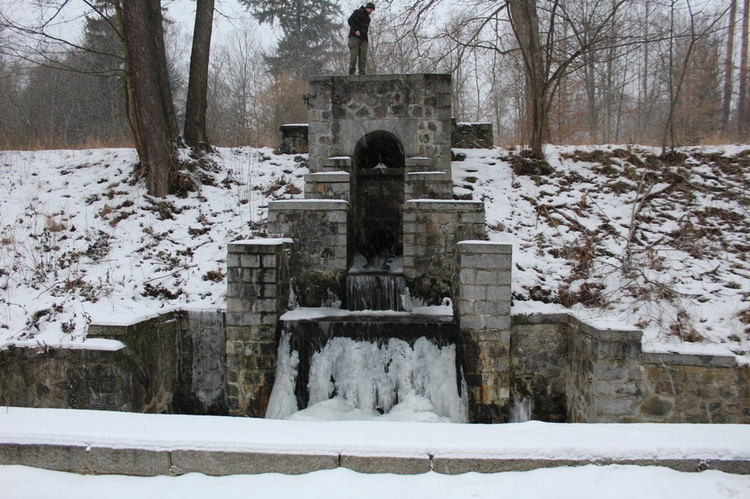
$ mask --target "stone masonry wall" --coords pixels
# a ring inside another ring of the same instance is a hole
[[[599,330],[571,318],[571,334],[569,340],[569,350],[566,392],[567,396],[568,422],[633,422],[644,396],[645,382],[641,346],[642,331]]]
[[[346,172],[322,172],[305,175],[305,199],[324,199],[343,200],[351,203],[351,175]]]
[[[348,248],[350,236],[347,228],[350,215],[350,204],[342,200],[305,200],[269,202],[268,231],[273,235],[294,239],[293,257],[290,261],[290,274],[293,278],[292,286],[301,306],[318,307],[344,297],[346,273],[348,269]]]
[[[641,353],[641,331],[615,331],[599,330],[565,314],[539,314],[528,316],[513,316],[510,344],[511,369],[511,396],[530,397],[532,401],[532,418],[545,421],[588,422],[750,423],[750,367],[736,365],[734,357]]]
[[[357,143],[365,134],[376,131],[386,131],[394,134],[402,143],[405,156],[425,156],[433,159],[435,171],[450,172],[451,126],[451,78],[449,74],[415,74],[411,75],[383,75],[318,77],[311,79],[308,96],[309,146],[309,164],[311,173],[321,171],[327,158],[337,156],[351,156]]]
[[[648,421],[674,423],[699,423],[746,424],[750,423],[750,366],[737,366],[733,357],[725,357],[705,355],[688,355],[644,353],[648,393],[639,409],[638,421]]]
[[[465,241],[458,244],[456,290],[454,296],[454,307],[461,334],[464,357],[464,372],[469,390],[470,421],[485,423],[506,422],[508,401],[510,396],[510,323],[512,246],[503,244],[480,241]]]
[[[443,297],[453,296],[453,286],[454,278],[457,274],[457,245],[460,241],[485,239],[484,205],[480,202],[436,200],[413,200],[405,202],[403,220],[403,270],[411,295],[421,298],[431,304],[439,304]]]
[[[226,356],[227,402],[229,415],[264,417],[275,377],[279,317],[288,308],[289,294],[289,278],[288,255],[292,247],[291,239],[258,239],[228,244],[227,271]]]
[[[452,200],[453,196],[453,182],[450,174],[439,172],[411,172],[405,174],[404,197],[405,201],[417,199],[435,199]]]
[[[139,412],[147,407],[146,394],[150,391],[147,383],[140,384],[139,379],[131,380],[130,371],[132,366],[124,349],[116,351],[99,351],[93,350],[9,348],[0,352],[0,405],[9,406],[109,410]],[[157,407],[148,407],[155,413]]]
[[[179,328],[176,345],[177,353],[177,376],[172,405],[174,412],[182,414],[206,414],[221,415],[226,414],[226,330],[224,310],[189,310],[178,314]]]
[[[29,407],[50,407],[160,413],[175,412],[174,393],[178,371],[177,365],[176,340],[179,333],[179,313],[172,313],[130,325],[90,325],[89,338],[106,338],[120,341],[126,346],[115,351],[86,349],[12,348],[0,351],[0,404]]]
[[[531,401],[532,419],[550,422],[565,422],[567,415],[566,388],[569,338],[571,334],[571,328],[565,315],[537,315],[512,316],[510,345],[511,397],[517,401],[526,399]]]

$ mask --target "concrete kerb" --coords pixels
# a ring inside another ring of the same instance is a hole
[[[556,460],[542,459],[525,459],[503,458],[492,459],[468,458],[445,458],[435,457],[433,461],[433,471],[443,474],[456,475],[470,472],[485,473],[496,473],[516,471],[530,471],[536,469],[593,465],[602,466],[608,465],[653,466],[664,467],[683,472],[699,472],[707,470],[713,470],[736,474],[750,474],[750,461],[730,460],[672,459],[596,459],[560,459]]]
[[[136,476],[177,475],[194,472],[215,476],[270,473],[301,474],[341,467],[366,474],[421,474],[430,471],[452,475],[471,472],[484,473],[496,473],[512,471],[526,471],[544,468],[597,465],[661,466],[684,472],[696,472],[714,470],[736,474],[750,474],[750,460],[670,459],[618,459],[614,458],[564,459],[449,457],[427,455],[409,457],[336,454],[290,454],[193,450],[160,450],[52,445],[29,445],[0,443],[0,465],[20,465],[59,471],[98,474],[116,474]]]

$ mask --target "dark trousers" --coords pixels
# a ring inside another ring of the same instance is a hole
[[[366,74],[367,54],[368,43],[367,42],[355,37],[348,38],[348,47],[350,52],[349,69],[349,74],[351,75],[355,74],[355,68],[358,66],[360,76]]]

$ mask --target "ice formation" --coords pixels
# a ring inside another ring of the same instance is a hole
[[[393,420],[463,422],[468,421],[468,402],[465,384],[457,369],[455,344],[441,347],[423,337],[416,340],[413,347],[406,341],[393,338],[383,345],[373,342],[357,341],[350,338],[338,337],[330,339],[322,349],[312,355],[309,371],[309,403],[305,410],[297,412],[294,386],[299,360],[296,352],[290,352],[288,347],[289,335],[285,332],[280,350],[277,379],[267,417],[297,419],[367,419],[380,418]]]

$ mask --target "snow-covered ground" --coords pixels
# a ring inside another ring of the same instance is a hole
[[[548,153],[555,174],[530,172],[507,150],[464,150],[465,160],[454,162],[455,195],[485,201],[489,239],[514,244],[513,313],[568,312],[596,325],[644,329],[644,349],[730,354],[747,363],[750,271],[748,267],[748,146],[682,150],[690,157],[680,165],[659,164],[645,148],[549,148]],[[201,189],[184,197],[148,198],[142,180],[131,184],[136,157],[132,150],[0,152],[0,346],[101,348],[107,344],[85,339],[89,323],[129,323],[172,309],[224,308],[226,243],[239,239],[263,236],[267,200],[302,197],[305,156],[278,156],[269,149],[221,149],[202,178]],[[270,496],[275,497],[451,497],[642,497],[750,497],[750,478],[717,472],[683,473],[656,467],[608,466],[547,469],[520,473],[443,475],[432,472],[418,476],[364,475],[340,468],[298,476],[264,475],[215,478],[196,474],[174,477],[81,476],[14,466],[0,466],[0,497],[96,497]],[[581,426],[529,423],[493,427],[437,424],[352,422],[327,423],[255,421],[251,424],[279,425],[223,435],[190,428],[192,417],[153,416],[165,426],[148,432],[140,422],[113,423],[97,412],[87,424],[69,422],[87,411],[3,410],[0,418],[19,414],[39,430],[35,414],[47,414],[54,423],[44,437],[96,443],[103,428],[116,428],[122,445],[158,446],[169,427],[193,446],[290,445],[297,452],[318,442],[367,450],[366,441],[380,449],[450,451],[522,452],[548,456],[635,454],[689,456],[712,447],[715,457],[728,459],[738,447],[750,450],[750,440],[743,427],[666,425],[584,425],[597,435],[575,434]],[[8,430],[7,418],[0,425],[17,440],[23,432]],[[231,424],[247,424],[247,419],[221,418]],[[136,417],[112,412],[111,417]]]
[[[303,497],[310,499],[380,499],[387,497],[418,499],[494,498],[519,497],[526,499],[634,499],[694,499],[741,498],[750,496],[750,477],[711,471],[696,473],[677,472],[666,468],[611,465],[542,469],[525,472],[486,474],[443,475],[432,472],[420,475],[360,474],[343,468],[292,476],[279,474],[239,475],[212,477],[193,473],[178,477],[143,477],[78,475],[18,466],[0,466],[0,489],[6,498],[58,499],[62,497],[125,499],[139,498],[171,499],[215,497],[228,498],[242,497],[288,499]]]
[[[655,149],[607,146],[599,148],[549,147],[547,153],[553,174],[527,168],[508,150],[458,150],[466,159],[452,163],[456,196],[485,202],[489,238],[514,244],[513,314],[567,311],[596,326],[643,329],[645,351],[734,354],[743,364],[750,359],[750,284],[748,196],[750,145],[682,149],[687,158],[661,162]],[[129,323],[172,309],[208,309],[225,307],[226,244],[237,239],[264,236],[267,200],[301,197],[306,169],[305,156],[275,155],[271,149],[219,149],[207,171],[200,173],[201,189],[184,197],[148,198],[142,179],[132,184],[136,154],[130,149],[107,149],[75,151],[0,152],[0,346],[57,347],[100,347],[85,340],[88,323]]]
[[[696,459],[710,462],[750,459],[750,427],[743,425],[663,425],[653,424],[565,425],[534,422],[503,425],[471,425],[369,422],[318,423],[204,416],[153,415],[95,411],[7,408],[0,412],[0,442],[159,450],[192,449],[212,451],[290,453],[319,455],[340,454],[359,456],[478,458],[504,458],[554,460],[603,460]],[[275,474],[239,475],[218,478],[192,473],[178,477],[141,478],[117,476],[83,476],[15,466],[0,466],[0,497],[103,497],[275,497],[376,498],[392,496],[429,499],[467,497],[581,498],[737,498],[750,496],[750,477],[713,471],[686,473],[653,466],[585,466],[487,474],[471,473],[449,476],[433,472],[408,476],[387,474],[365,475],[341,468],[292,476]]]

